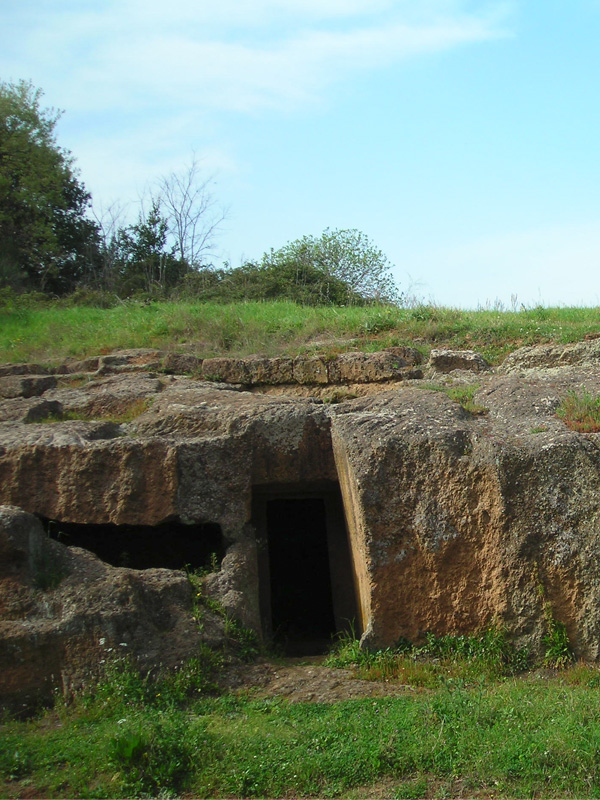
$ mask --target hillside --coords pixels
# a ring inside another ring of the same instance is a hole
[[[499,364],[508,353],[522,346],[545,343],[566,343],[600,336],[600,308],[552,308],[538,307],[513,311],[487,309],[471,311],[439,307],[434,305],[345,307],[309,307],[288,302],[223,304],[185,302],[119,303],[110,309],[75,305],[65,300],[34,302],[12,298],[0,305],[0,363],[37,361],[54,362],[127,348],[150,347],[176,352],[192,353],[200,357],[260,355],[271,356],[315,352],[332,355],[349,350],[375,351],[392,346],[414,345],[426,356],[432,347],[478,350],[491,364]]]

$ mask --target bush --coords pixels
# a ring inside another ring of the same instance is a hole
[[[116,306],[119,302],[119,298],[113,293],[98,289],[82,286],[77,288],[74,292],[64,298],[64,303],[69,306],[81,306],[107,309]]]
[[[326,229],[319,238],[307,236],[289,243],[277,251],[272,250],[263,256],[262,266],[269,270],[276,270],[286,275],[286,280],[301,284],[305,283],[307,276],[318,283],[320,275],[321,295],[326,303],[343,304],[362,304],[370,302],[396,303],[401,299],[392,274],[392,266],[383,252],[376,248],[366,235],[356,230],[332,230]],[[330,293],[343,292],[344,298],[336,298]]]

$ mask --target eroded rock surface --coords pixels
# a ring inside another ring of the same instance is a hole
[[[15,710],[49,701],[57,689],[69,694],[94,678],[108,659],[128,655],[147,670],[173,666],[194,655],[202,638],[209,639],[217,624],[208,613],[203,631],[192,617],[191,586],[185,574],[164,569],[134,570],[110,567],[86,550],[67,547],[48,538],[37,518],[20,510],[0,506],[0,700]]]
[[[464,370],[477,373],[487,370],[489,366],[479,353],[470,350],[462,351],[457,351],[445,349],[432,349],[430,356],[429,364],[435,371],[446,373],[456,370]]]
[[[358,610],[356,624],[366,646],[391,646],[402,636],[417,642],[427,633],[462,633],[502,624],[517,643],[540,655],[549,614],[565,624],[576,655],[590,659],[600,658],[600,435],[572,433],[555,414],[562,397],[571,389],[600,393],[600,366],[596,359],[597,341],[548,351],[514,354],[502,370],[473,373],[450,373],[437,386],[415,380],[397,380],[398,370],[410,370],[411,353],[389,352],[373,360],[358,353],[330,361],[306,359],[302,367],[316,393],[320,375],[334,376],[342,390],[357,380],[356,369],[377,369],[372,378],[378,393],[353,399],[341,392],[338,404],[286,393],[281,383],[276,394],[248,391],[263,380],[299,375],[295,360],[258,359],[220,366],[237,385],[203,380],[201,374],[178,375],[175,368],[201,366],[171,358],[169,373],[147,370],[165,359],[154,351],[99,359],[96,373],[70,386],[69,374],[37,397],[5,399],[0,409],[0,501],[52,520],[76,523],[153,525],[172,520],[220,525],[226,554],[220,569],[206,581],[209,591],[233,614],[258,631],[268,630],[269,578],[264,539],[255,501],[258,496],[316,496],[339,485],[350,546],[349,582],[355,589]],[[461,383],[463,374],[478,388],[473,401],[488,411],[474,416],[454,401],[444,389]],[[33,657],[37,640],[33,634],[21,644],[24,661]],[[119,581],[144,581],[143,573],[124,572]],[[24,603],[42,602],[30,586]],[[59,420],[69,412],[93,419]],[[44,423],[44,403],[51,412]]]

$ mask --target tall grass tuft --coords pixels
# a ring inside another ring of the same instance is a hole
[[[438,636],[428,633],[425,642],[419,646],[403,640],[396,647],[372,652],[361,649],[358,641],[351,636],[342,636],[327,660],[328,665],[335,667],[357,666],[360,677],[370,680],[392,680],[408,685],[434,688],[449,679],[466,681],[471,683],[480,679],[493,680],[524,671],[528,665],[528,654],[523,650],[517,650],[508,640],[503,628],[491,627],[478,634],[470,635]]]

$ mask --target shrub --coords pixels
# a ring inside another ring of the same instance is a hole
[[[319,237],[307,236],[289,243],[277,251],[273,250],[263,256],[262,266],[268,270],[275,270],[285,275],[288,281],[305,282],[307,276],[317,282],[324,303],[360,304],[374,301],[386,303],[396,303],[401,299],[392,274],[393,267],[383,252],[376,248],[364,233],[357,230],[326,230]]]

